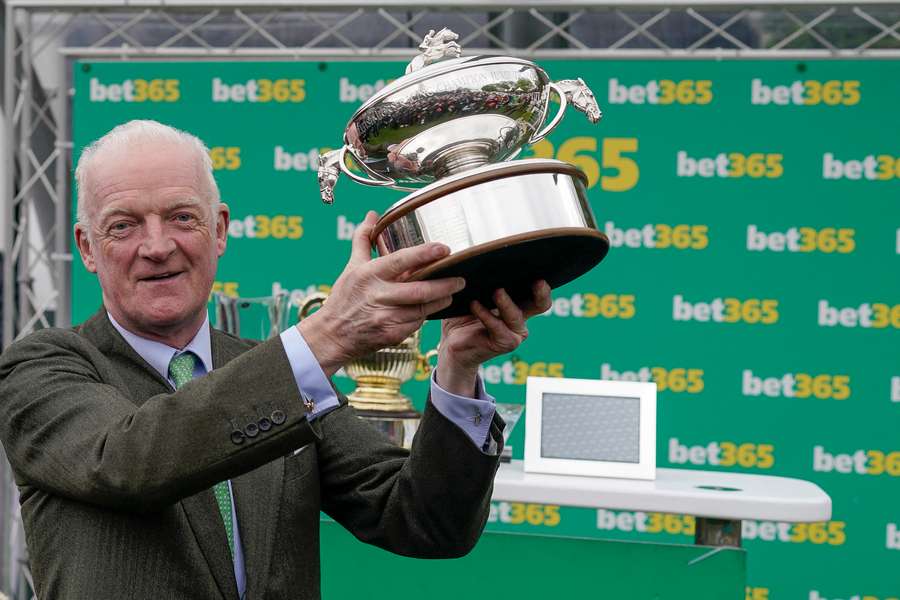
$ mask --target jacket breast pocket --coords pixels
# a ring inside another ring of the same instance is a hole
[[[314,444],[308,444],[285,456],[285,481],[289,482],[306,476],[317,464],[316,457],[316,450]]]

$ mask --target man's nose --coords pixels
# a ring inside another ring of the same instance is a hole
[[[176,245],[174,240],[161,221],[156,219],[148,219],[145,224],[145,235],[142,240],[138,251],[141,258],[157,261],[163,261],[169,257],[176,249]]]

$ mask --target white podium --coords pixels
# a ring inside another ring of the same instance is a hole
[[[736,473],[661,468],[656,470],[657,478],[653,481],[524,473],[522,460],[515,460],[510,463],[502,463],[495,479],[493,498],[499,500],[609,509],[646,511],[694,515],[697,521],[695,542],[699,544],[722,546],[740,546],[741,520],[746,519],[794,522],[816,522],[829,520],[831,516],[831,499],[820,487],[808,481],[782,477]]]

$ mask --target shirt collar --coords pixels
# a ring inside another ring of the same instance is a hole
[[[208,314],[203,324],[192,340],[181,350],[169,346],[163,343],[147,339],[137,335],[127,330],[115,320],[111,314],[107,312],[110,322],[123,337],[129,345],[165,379],[169,379],[168,373],[169,363],[174,356],[189,351],[194,353],[200,360],[207,374],[212,370],[211,343]]]

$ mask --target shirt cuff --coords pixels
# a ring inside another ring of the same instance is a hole
[[[314,409],[307,414],[308,420],[313,420],[339,406],[339,401],[335,392],[311,350],[297,327],[293,325],[279,335],[280,337],[293,373],[301,398],[308,397],[314,401]]]
[[[477,375],[477,398],[471,398],[450,393],[445,390],[436,382],[436,370],[431,373],[431,403],[440,413],[464,431],[478,448],[483,450],[487,444],[490,428],[495,412],[494,398],[487,393],[482,378]]]

